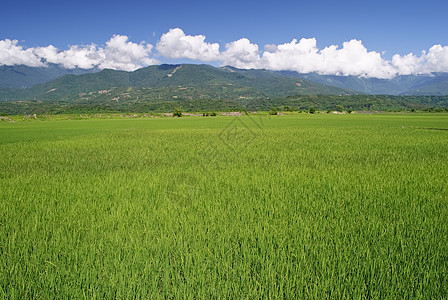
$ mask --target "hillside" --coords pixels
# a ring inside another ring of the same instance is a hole
[[[64,100],[73,101],[85,98],[87,94],[107,90],[113,90],[123,88],[136,88],[144,96],[148,98],[169,100],[182,97],[188,89],[186,97],[192,97],[200,99],[223,99],[269,97],[284,97],[294,95],[321,94],[353,94],[354,92],[348,90],[312,82],[304,79],[287,77],[275,72],[260,70],[242,70],[228,67],[218,68],[207,65],[185,65],[167,65],[151,66],[130,72],[111,70],[103,70],[99,72],[81,75],[66,75],[47,83],[41,84],[25,89],[6,89],[0,90],[0,100]],[[111,93],[112,98],[117,98],[115,94]],[[189,92],[194,89],[193,95]]]
[[[305,79],[314,82],[356,91],[367,94],[402,95],[448,95],[448,73],[435,73],[427,75],[407,75],[397,76],[391,79],[367,78],[351,76],[322,75],[315,73],[304,74],[288,71],[280,71],[279,73],[288,77]]]
[[[413,86],[412,89],[403,94],[408,95],[447,95],[448,93],[448,73],[444,73],[443,76],[437,76],[433,78],[424,84],[421,84]]]
[[[313,108],[321,111],[334,110],[390,111],[448,111],[448,96],[400,96],[378,95],[313,95],[291,96],[283,98],[246,98],[222,99],[198,98],[203,94],[197,94],[194,89],[161,87],[159,88],[118,88],[109,91],[105,90],[100,93],[94,92],[85,95],[81,99],[73,101],[48,101],[36,100],[0,101],[0,116],[5,115],[59,114],[64,113],[115,113],[120,112],[124,113],[171,112],[178,107],[185,112],[236,111],[307,111]],[[168,94],[179,93],[179,97],[170,99],[163,96],[164,93]],[[210,86],[210,93],[214,92],[222,94],[222,90],[217,90],[216,86]],[[155,95],[161,95],[159,99]],[[152,90],[152,94],[147,92]],[[229,90],[229,94],[233,91]]]
[[[322,75],[315,73],[302,74],[290,71],[246,70],[228,66],[217,68],[207,65],[166,65],[152,66],[131,72],[104,70],[100,72],[95,69],[88,70],[78,69],[66,69],[56,65],[50,65],[46,67],[29,67],[21,65],[13,66],[0,66],[0,100],[11,99],[41,99],[45,100],[64,99],[74,99],[73,94],[90,92],[115,87],[124,87],[203,86],[203,84],[226,85],[230,84],[254,88],[265,95],[273,97],[294,95],[295,91],[299,94],[351,94],[355,93],[393,95],[448,95],[448,73],[435,73],[423,75],[415,75],[397,76],[391,79],[366,78],[355,76]],[[90,73],[96,73],[96,75],[86,76],[80,78],[71,76],[60,78],[66,75],[80,75]],[[296,89],[297,79],[307,80],[304,85],[300,82],[302,89]],[[38,84],[42,85],[33,89],[28,89]],[[43,83],[51,83],[52,79],[56,81],[48,85]],[[293,79],[292,83],[284,78]],[[45,94],[52,89],[51,95]],[[26,89],[20,92],[14,89]]]
[[[79,75],[98,71],[94,69],[89,70],[79,69],[67,69],[57,65],[50,64],[46,67],[31,67],[23,65],[9,66],[0,66],[0,89],[8,88],[17,89],[27,88],[54,80],[62,76],[69,74]]]

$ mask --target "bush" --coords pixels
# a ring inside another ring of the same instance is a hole
[[[315,114],[316,110],[314,107],[312,107],[309,109],[309,113],[311,114]]]
[[[182,117],[182,112],[181,108],[175,108],[173,113],[173,117]]]

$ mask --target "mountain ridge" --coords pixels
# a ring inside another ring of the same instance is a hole
[[[399,75],[390,79],[366,78],[355,76],[322,75],[315,73],[309,73],[305,74],[292,71],[277,71],[282,74],[289,77],[306,79],[315,82],[357,91],[363,93],[375,95],[375,94],[398,95],[448,95],[448,73],[436,73],[416,75]]]
[[[448,73],[435,73],[420,75],[400,75],[390,79],[368,78],[353,76],[323,75],[316,73],[300,73],[293,71],[273,71],[262,69],[240,69],[231,66],[215,67],[205,64],[163,64],[143,68],[130,72],[106,69],[102,70],[65,69],[57,65],[50,65],[46,67],[6,66],[0,66],[0,99],[6,100],[9,96],[17,99],[25,97],[39,98],[39,94],[34,93],[40,89],[29,90],[38,85],[42,86],[54,81],[63,85],[71,91],[76,91],[75,87],[68,87],[76,77],[63,77],[67,75],[80,75],[91,74],[82,84],[89,92],[99,88],[109,88],[117,86],[154,87],[159,87],[171,85],[188,85],[199,86],[206,83],[215,83],[247,85],[253,88],[255,84],[253,78],[258,78],[258,89],[268,96],[289,96],[293,90],[282,78],[299,79],[314,83],[308,85],[308,92],[322,94],[353,93],[397,95],[448,95]],[[176,74],[183,74],[186,70],[197,73],[192,75],[185,75],[180,79]],[[83,92],[81,87],[78,87],[79,94]],[[21,89],[27,91],[18,92],[14,89]],[[327,86],[319,88],[318,84]],[[47,90],[58,88],[54,86]],[[60,97],[65,95],[56,93]],[[341,91],[334,88],[341,88]]]
[[[29,100],[33,99],[44,100],[77,100],[83,94],[116,88],[128,88],[153,89],[158,88],[163,90],[163,94],[166,99],[171,99],[175,96],[179,97],[174,90],[170,94],[169,87],[188,87],[194,89],[201,99],[228,98],[241,97],[245,98],[264,97],[283,97],[304,94],[355,94],[356,92],[312,82],[305,79],[288,77],[271,71],[261,70],[243,70],[239,69],[231,70],[205,65],[184,64],[178,65],[170,65],[164,64],[142,68],[132,72],[121,71],[106,69],[98,72],[79,75],[68,74],[46,83],[41,84],[25,89],[14,89],[0,90],[0,100]],[[224,91],[218,95],[210,88],[211,84]],[[155,98],[160,98],[160,94],[153,94]],[[145,90],[152,94],[155,90]]]
[[[0,89],[8,88],[19,89],[27,88],[54,80],[62,76],[69,74],[79,75],[99,71],[96,69],[67,69],[54,64],[50,64],[45,67],[31,67],[23,65],[8,66],[4,65],[0,65]]]

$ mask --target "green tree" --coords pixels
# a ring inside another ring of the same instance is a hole
[[[173,117],[182,117],[182,109],[180,107],[176,107],[178,108],[175,108],[173,113]]]

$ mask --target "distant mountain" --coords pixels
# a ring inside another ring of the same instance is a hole
[[[28,88],[38,84],[45,83],[53,80],[64,75],[71,74],[78,75],[98,71],[94,69],[89,70],[81,69],[66,69],[57,65],[51,64],[46,67],[30,67],[22,65],[8,66],[0,66],[0,89],[7,88]]]
[[[247,70],[227,66],[218,68],[208,65],[199,65],[184,64],[180,65],[165,65],[151,66],[130,72],[111,70],[99,70],[66,69],[56,65],[40,68],[21,66],[0,66],[0,100],[57,100],[72,101],[86,98],[85,94],[90,92],[89,99],[95,99],[94,92],[105,90],[133,88],[139,96],[149,99],[233,99],[237,98],[248,99],[267,97],[277,98],[298,95],[321,94],[321,95],[370,94],[399,95],[448,95],[448,73],[435,73],[427,75],[412,75],[400,76],[390,79],[366,78],[351,76],[321,75],[316,73],[303,74],[289,71]]]
[[[314,82],[357,91],[362,93],[371,94],[400,95],[448,95],[448,73],[434,73],[427,75],[407,75],[397,76],[391,79],[366,78],[353,76],[322,75],[315,73],[302,74],[290,71],[280,71],[279,73],[288,77],[305,79]]]
[[[74,101],[87,98],[91,99],[95,97],[105,97],[105,93],[113,98],[118,97],[115,90],[132,89],[141,97],[164,100],[197,98],[198,99],[223,99],[269,97],[284,97],[294,95],[325,94],[334,94],[339,95],[354,94],[355,92],[346,89],[320,84],[301,78],[296,78],[285,76],[277,72],[262,70],[242,70],[230,67],[217,68],[209,65],[199,65],[184,64],[180,65],[165,65],[151,66],[131,72],[111,70],[106,69],[99,72],[80,75],[65,75],[52,81],[24,89],[6,89],[0,90],[0,100],[57,100]]]
[[[407,95],[448,95],[448,73],[440,73],[422,84],[418,84],[413,86],[409,91],[402,94]]]

